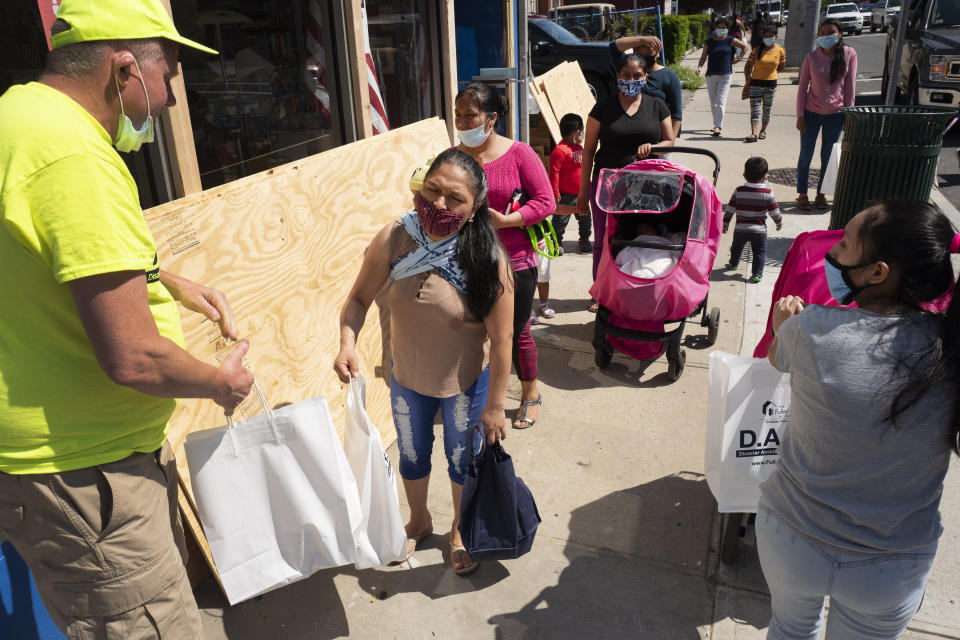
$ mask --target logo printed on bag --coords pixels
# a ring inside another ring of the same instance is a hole
[[[383,455],[384,462],[386,469],[388,478],[392,481],[395,481],[394,471],[391,463],[388,456],[384,450]]]
[[[736,458],[752,458],[769,456],[769,459],[751,462],[753,465],[777,463],[778,449],[781,443],[777,430],[786,426],[789,420],[790,408],[768,400],[762,404],[761,409],[763,417],[761,425],[755,429],[743,428],[739,429],[739,447],[736,452]]]

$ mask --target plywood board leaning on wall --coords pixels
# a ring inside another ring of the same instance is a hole
[[[411,172],[426,159],[451,145],[445,122],[432,118],[300,160],[241,180],[150,209],[144,213],[156,241],[161,268],[225,292],[233,309],[241,337],[251,340],[247,360],[271,405],[289,403],[325,395],[339,430],[343,429],[345,392],[331,367],[339,347],[339,313],[361,265],[363,252],[376,232],[391,220],[412,208],[412,195],[407,185]],[[359,338],[358,351],[367,381],[368,412],[389,446],[395,439],[389,407],[387,329],[381,330],[381,311],[373,304]],[[168,438],[177,455],[185,520],[212,565],[205,539],[199,528],[182,445],[188,433],[225,424],[221,409],[210,400],[181,400],[172,418]],[[217,326],[192,312],[181,310],[187,350],[202,361],[216,364],[232,347],[221,340]],[[254,393],[238,409],[241,419],[261,411]]]
[[[531,81],[531,89],[555,143],[560,141],[559,121],[566,113],[577,113],[585,120],[595,104],[595,100],[578,63],[572,62],[564,62]]]

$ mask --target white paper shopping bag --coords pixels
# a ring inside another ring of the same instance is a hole
[[[708,418],[705,455],[705,471],[708,484],[717,501],[719,512],[756,512],[760,496],[759,485],[769,477],[776,467],[780,446],[789,422],[790,406],[789,374],[780,373],[765,359],[742,357],[718,351],[710,353],[709,371]]]
[[[835,195],[836,184],[839,172],[842,147],[842,139],[833,145],[827,166],[820,169],[824,172],[824,177],[819,192],[829,195]]]
[[[271,411],[264,400],[268,412],[229,426],[189,434],[184,445],[198,511],[228,601],[233,604],[306,577],[321,569],[358,562],[355,534],[363,520],[356,484],[331,418],[326,400],[320,396]]]
[[[358,570],[402,560],[406,557],[407,539],[403,519],[400,512],[395,473],[383,447],[379,431],[369,418],[365,408],[365,381],[363,377],[352,378],[348,391],[346,406],[346,426],[344,434],[344,447],[349,464],[356,480],[362,512],[362,521],[357,533]]]

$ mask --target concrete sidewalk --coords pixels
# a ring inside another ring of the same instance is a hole
[[[743,163],[751,154],[767,157],[785,218],[782,232],[770,231],[764,281],[749,285],[745,259],[737,273],[714,270],[709,304],[721,308],[721,327],[715,347],[705,346],[706,329],[689,322],[684,341],[686,369],[678,382],[668,381],[665,358],[643,363],[618,354],[609,369],[597,370],[591,345],[593,315],[587,312],[591,257],[577,253],[569,226],[565,255],[553,264],[551,299],[558,315],[533,328],[540,352],[540,376],[544,406],[537,424],[527,431],[511,431],[504,445],[535,496],[543,520],[532,552],[517,561],[484,563],[474,575],[463,579],[449,570],[446,535],[452,512],[442,448],[437,442],[429,501],[437,534],[421,545],[409,565],[372,570],[336,569],[230,608],[213,580],[208,580],[197,592],[207,639],[341,638],[550,639],[611,638],[743,640],[764,637],[769,617],[769,600],[750,534],[743,542],[736,566],[722,566],[717,556],[721,520],[703,476],[709,349],[750,354],[764,328],[773,286],[790,241],[802,231],[827,228],[828,212],[800,212],[793,207],[793,175],[799,143],[793,111],[796,88],[785,82],[778,91],[767,141],[742,143],[749,130],[748,103],[739,100],[742,72],[732,87],[722,139],[710,138],[711,117],[706,89],[695,92],[684,112],[683,145],[709,147],[723,162],[717,193],[724,202],[742,180]],[[960,584],[957,580],[960,497],[948,490],[942,505],[946,531],[922,608],[904,638],[960,638]],[[730,233],[723,238],[716,265],[721,268],[729,258]],[[711,168],[705,158],[693,157],[688,165],[706,174]],[[509,393],[508,409],[519,405],[519,385],[514,381]],[[946,486],[957,486],[956,469],[948,477]],[[396,465],[396,446],[388,452]]]

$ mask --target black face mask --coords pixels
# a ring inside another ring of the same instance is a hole
[[[644,56],[646,67],[648,70],[658,63],[659,58],[656,56]]]

